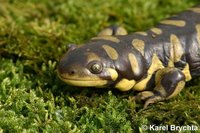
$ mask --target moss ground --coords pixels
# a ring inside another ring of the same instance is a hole
[[[100,89],[82,89],[68,86],[58,79],[56,72],[56,67],[59,59],[67,50],[67,44],[72,43],[81,44],[93,37],[102,29],[107,26],[115,24],[124,26],[130,32],[145,30],[153,26],[161,20],[184,10],[198,3],[198,0],[126,0],[89,0],[57,0],[53,1],[45,0],[1,0],[0,3],[0,132],[68,132],[73,133],[84,132],[88,133],[111,132],[139,132],[143,133],[148,132],[154,132],[149,130],[143,130],[143,125],[175,125],[179,126],[188,125],[193,125],[198,126],[200,133],[200,78],[195,79],[187,83],[185,89],[176,97],[161,103],[154,104],[142,110],[142,104],[136,104],[130,97],[134,95],[134,92],[126,92],[122,93],[116,90]]]

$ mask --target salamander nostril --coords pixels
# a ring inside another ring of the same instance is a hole
[[[73,75],[77,72],[74,70],[70,70],[69,73],[71,75]]]

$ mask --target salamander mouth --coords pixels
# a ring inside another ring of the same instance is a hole
[[[73,86],[86,87],[99,87],[104,86],[106,85],[108,81],[106,80],[94,78],[79,78],[69,77],[63,76],[59,74],[58,74],[60,79],[66,83]]]

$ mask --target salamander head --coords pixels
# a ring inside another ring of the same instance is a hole
[[[100,52],[102,48],[100,45],[93,46],[95,45],[93,44],[88,44],[80,47],[71,46],[71,47],[68,51],[61,59],[58,66],[58,74],[61,80],[62,80],[68,84],[71,85],[83,87],[101,87],[108,86],[114,82],[117,79],[118,75],[117,71],[115,70],[111,60],[106,59],[107,55],[104,53]]]

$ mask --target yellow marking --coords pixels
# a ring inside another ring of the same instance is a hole
[[[156,71],[165,67],[163,65],[162,63],[156,54],[154,53],[152,58],[152,62],[150,67],[148,71],[148,74],[152,74]]]
[[[130,53],[128,55],[129,61],[131,65],[132,71],[135,75],[138,75],[140,73],[140,69],[137,59],[134,54]]]
[[[113,30],[109,28],[107,28],[103,30],[97,35],[100,36],[111,36],[113,34]]]
[[[110,46],[108,45],[104,45],[101,47],[103,47],[109,57],[113,60],[117,60],[118,56],[118,54],[116,50]]]
[[[198,39],[199,49],[200,47],[200,24],[198,24],[196,25],[197,35],[197,41]]]
[[[107,72],[109,72],[110,75],[113,81],[114,81],[118,78],[118,74],[116,70],[111,68],[105,68]]]
[[[136,84],[134,87],[134,91],[135,90],[141,91],[144,90],[148,82],[151,78],[154,72],[165,67],[163,65],[162,63],[156,54],[154,53],[152,58],[152,62],[150,67],[149,68],[147,72],[147,77],[143,79],[137,83]]]
[[[188,81],[192,79],[189,68],[189,65],[187,63],[185,67],[182,71],[184,74],[186,78],[186,81]]]
[[[154,32],[154,33],[159,35],[162,34],[162,30],[159,28],[151,28],[151,31]]]
[[[98,39],[106,40],[118,43],[121,41],[116,37],[112,36],[100,36],[92,38],[92,40],[100,40]]]
[[[170,36],[171,45],[170,49],[171,50],[170,53],[171,51],[170,55],[171,53],[170,58],[173,62],[177,62],[180,61],[181,58],[184,52],[183,53],[183,48],[177,36],[173,34]]]
[[[103,30],[97,35],[100,36],[112,36],[113,34],[113,32],[112,28],[107,28]],[[127,35],[127,31],[122,27],[117,27],[116,33],[114,35]]]
[[[117,83],[115,87],[116,88],[122,91],[128,91],[129,90],[135,85],[136,81],[134,80],[123,79]]]
[[[180,81],[177,85],[177,86],[172,94],[168,97],[166,98],[168,99],[175,96],[179,93],[180,93],[180,91],[184,88],[185,84],[185,82],[184,81]]]
[[[170,25],[181,27],[184,27],[186,24],[186,22],[182,20],[164,20],[159,23],[163,24]]]
[[[170,54],[168,63],[168,67],[174,67],[174,47],[172,43],[170,45]]]
[[[99,56],[97,55],[95,54],[97,53],[92,52],[87,52],[86,54],[88,63],[89,62],[95,60],[100,61],[101,60]]]
[[[152,75],[148,75],[148,76],[137,83],[136,82],[135,86],[132,88],[137,91],[141,91],[145,89],[147,84],[150,79],[151,79]]]
[[[135,38],[132,42],[133,47],[136,48],[144,57],[144,50],[145,44],[143,40],[136,39]]]
[[[196,8],[198,7],[189,9],[190,10],[197,13],[200,13],[200,8]]]
[[[116,35],[127,35],[128,34],[126,30],[122,27],[118,27],[116,33]]]
[[[145,32],[141,31],[140,32],[136,32],[134,33],[144,36],[145,36],[149,35]]]

